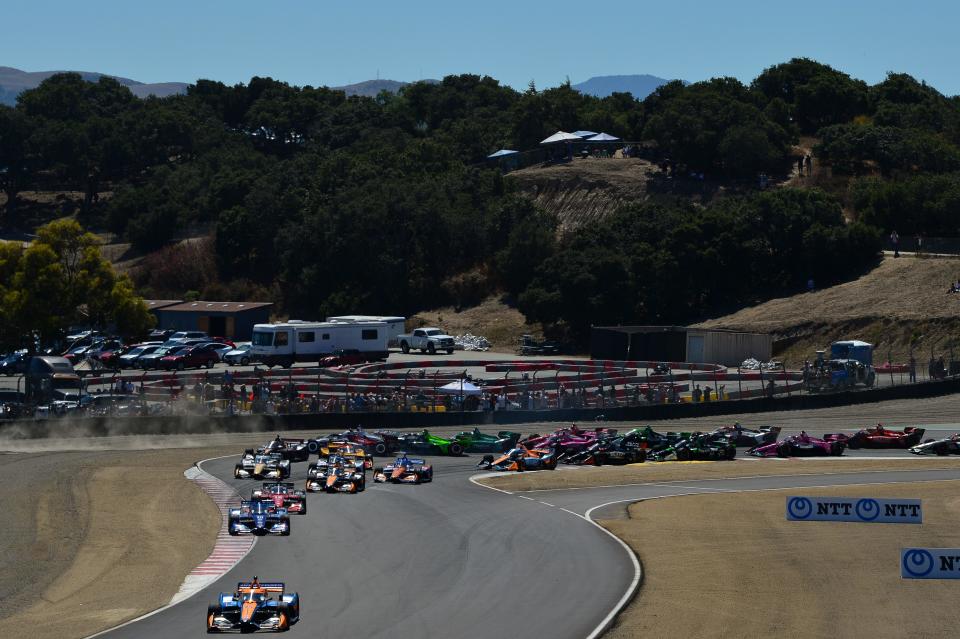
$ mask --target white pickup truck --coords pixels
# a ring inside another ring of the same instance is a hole
[[[426,353],[434,354],[439,351],[445,351],[449,354],[454,353],[454,338],[446,334],[441,329],[428,327],[415,329],[411,334],[404,334],[398,335],[397,339],[403,353],[409,353],[409,351],[418,349]]]

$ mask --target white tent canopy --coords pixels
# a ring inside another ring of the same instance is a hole
[[[440,392],[446,394],[455,395],[474,396],[482,394],[482,389],[468,381],[464,380],[451,382],[437,389]]]
[[[588,138],[587,141],[594,142],[611,142],[620,141],[620,138],[604,133],[600,133]]]
[[[506,149],[501,149],[487,156],[488,159],[490,159],[512,155],[520,153],[519,151]]]
[[[574,135],[583,139],[590,138],[597,135],[597,133],[592,131],[583,130],[579,130],[572,133]]]
[[[580,141],[583,139],[576,135],[561,131],[558,132],[541,141],[540,145],[563,142]]]

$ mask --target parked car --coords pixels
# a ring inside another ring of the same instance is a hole
[[[156,341],[163,342],[170,338],[169,337],[175,333],[175,331],[171,329],[154,329],[148,336],[148,341]]]
[[[428,327],[415,329],[411,334],[401,334],[396,337],[404,353],[409,353],[410,350],[420,350],[425,353],[435,354],[438,351],[445,351],[449,354],[452,354],[454,350],[454,338],[437,328]]]
[[[18,351],[5,356],[0,362],[0,374],[10,376],[24,374],[28,359],[26,351]]]
[[[137,366],[144,370],[160,368],[160,360],[165,356],[174,354],[184,349],[191,348],[187,345],[178,344],[169,346],[164,345],[151,353],[142,355],[137,359]]]
[[[160,358],[159,363],[161,368],[170,369],[183,370],[187,368],[197,368],[201,367],[212,368],[216,363],[220,361],[220,355],[214,348],[214,344],[208,343],[183,348]]]
[[[132,346],[127,352],[122,354],[117,357],[117,366],[120,368],[132,368],[137,367],[137,363],[140,357],[154,352],[162,347],[160,343],[143,343]]]
[[[234,349],[225,352],[222,360],[232,365],[241,365],[245,366],[251,363],[254,359],[251,353],[251,343],[238,344]]]
[[[218,361],[223,361],[224,355],[232,350],[233,350],[233,346],[224,343],[216,342],[208,342],[207,344],[213,351],[217,353]]]
[[[167,341],[171,343],[182,343],[186,340],[191,339],[202,339],[207,341],[211,341],[207,333],[203,331],[179,331],[170,335]]]

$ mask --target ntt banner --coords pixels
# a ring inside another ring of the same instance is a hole
[[[868,523],[895,523],[922,524],[921,499],[902,499],[840,498],[789,496],[786,500],[786,519],[792,521],[834,521]]]
[[[903,548],[901,552],[901,576],[905,579],[960,579],[960,549],[954,548]]]

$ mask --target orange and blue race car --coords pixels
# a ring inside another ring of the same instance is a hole
[[[485,455],[477,467],[483,469],[499,471],[556,470],[558,459],[554,450],[545,448],[530,448],[521,445],[497,457],[491,454]]]
[[[395,483],[410,483],[419,484],[425,482],[432,482],[433,476],[433,467],[423,459],[406,457],[406,453],[401,452],[393,463],[379,468],[374,471],[374,483],[388,482]]]
[[[308,476],[305,486],[306,492],[349,493],[357,493],[365,490],[365,469],[362,463],[339,455],[331,455],[328,459],[319,461],[308,470]]]
[[[284,582],[261,582],[255,576],[252,582],[239,582],[234,593],[220,593],[216,604],[209,605],[207,613],[207,633],[238,630],[242,633],[268,630],[280,632],[287,630],[300,619],[300,598],[297,592],[286,593]]]

